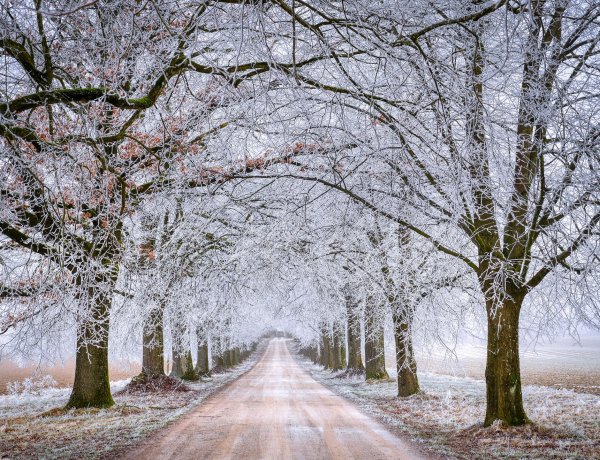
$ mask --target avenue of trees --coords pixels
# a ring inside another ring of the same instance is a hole
[[[414,344],[450,340],[466,328],[479,328],[487,333],[486,423],[525,424],[519,360],[519,330],[523,321],[543,333],[558,325],[599,327],[600,151],[600,5],[595,0],[481,0],[343,1],[114,1],[0,0],[0,346],[12,353],[35,357],[69,337],[76,357],[75,381],[68,407],[106,407],[113,404],[108,377],[109,349],[117,343],[140,354],[143,363],[138,382],[164,377],[167,361],[173,378],[193,379],[239,363],[270,326],[286,328],[300,339],[303,352],[326,368],[367,378],[385,379],[384,328],[391,323],[396,347],[399,398],[419,393]]]

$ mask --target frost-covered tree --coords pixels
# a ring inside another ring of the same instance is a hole
[[[15,333],[24,323],[28,328],[43,316],[53,315],[55,324],[62,327],[66,318],[77,327],[76,376],[69,407],[108,406],[112,404],[108,380],[108,338],[110,313],[128,236],[127,225],[144,201],[173,189],[205,187],[226,182],[237,172],[262,168],[270,162],[263,156],[258,162],[247,149],[240,152],[225,142],[217,149],[210,149],[209,141],[247,110],[239,106],[259,95],[261,86],[246,85],[247,81],[265,72],[263,48],[255,46],[265,32],[256,28],[256,15],[243,15],[244,6],[222,2],[181,5],[177,2],[139,5],[136,1],[123,0],[115,3],[95,2],[75,7],[66,2],[1,3],[0,46],[3,52],[2,97],[0,104],[1,168],[0,228],[4,253],[10,258],[2,273],[3,304],[0,331]],[[48,321],[36,323],[50,333]],[[60,284],[67,289],[53,289]]]
[[[537,296],[555,292],[557,283],[570,295],[555,297],[566,315],[574,315],[597,326],[598,309],[594,292],[587,287],[597,287],[598,199],[598,29],[599,8],[596,2],[578,1],[478,2],[447,2],[442,3],[416,2],[406,11],[398,10],[392,1],[362,7],[356,2],[342,12],[333,5],[320,16],[334,20],[345,13],[353,25],[337,36],[341,48],[363,55],[359,64],[345,55],[334,61],[326,78],[315,78],[304,72],[298,77],[320,101],[327,90],[340,105],[336,126],[358,140],[361,147],[330,157],[328,174],[310,167],[316,160],[301,161],[304,174],[289,172],[289,176],[321,182],[353,198],[356,202],[413,232],[415,239],[427,239],[436,250],[463,263],[477,280],[487,317],[488,340],[486,426],[499,419],[513,426],[528,422],[522,403],[519,357],[519,318],[524,307],[544,308],[535,302]],[[409,215],[418,214],[424,219],[416,224]]]

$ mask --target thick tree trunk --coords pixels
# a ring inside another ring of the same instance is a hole
[[[174,322],[172,329],[172,369],[170,375],[172,377],[176,377],[187,380],[197,380],[198,376],[194,369],[191,352],[188,347],[184,348],[184,343],[183,336],[185,332],[181,325]]]
[[[209,376],[210,374],[209,352],[208,345],[208,337],[202,334],[202,331],[198,327],[197,334],[197,343],[198,341],[196,371],[199,376]]]
[[[412,323],[412,311],[403,311],[401,312],[394,312],[393,317],[396,354],[398,393],[398,397],[406,397],[420,392],[417,374],[417,366],[413,350],[411,321]]]
[[[174,343],[173,345],[172,354],[172,367],[170,375],[172,377],[176,377],[180,378],[184,375],[186,367],[186,353],[177,349]]]
[[[318,364],[319,357],[318,354],[318,349],[314,346],[311,345],[300,348],[299,352],[303,355],[311,360],[314,364]]]
[[[221,346],[220,340],[218,336],[211,336],[211,346],[210,344],[211,349],[212,365],[211,367],[214,367],[219,366],[219,362],[218,358],[221,352],[220,348]]]
[[[231,349],[228,348],[223,352],[222,357],[222,365],[227,369],[232,367],[232,363],[231,360],[232,354]]]
[[[332,368],[332,362],[333,358],[332,351],[331,340],[328,332],[328,328],[324,326],[322,330],[321,345],[321,364],[326,368]]]
[[[489,427],[495,420],[500,420],[511,426],[523,425],[529,422],[524,409],[522,399],[519,350],[519,317],[522,301],[521,297],[506,300],[499,305],[489,298],[487,302],[488,336],[486,374],[486,392],[487,400],[486,415],[484,425]]]
[[[215,365],[220,369],[225,369],[226,367],[225,362],[223,356],[223,352],[221,352],[217,354],[215,358]]]
[[[348,354],[348,358],[347,369],[350,371],[364,371],[363,361],[362,363],[361,342],[360,319],[358,316],[358,310],[356,304],[351,299],[347,299],[347,316]]]
[[[319,362],[320,357],[319,356],[319,350],[318,346],[313,346],[312,348],[311,346],[312,352],[311,357],[312,361],[314,364],[318,364]]]
[[[180,377],[185,380],[195,381],[199,379],[199,376],[195,369],[193,365],[192,354],[189,349],[185,355],[184,366],[184,370],[183,375]]]
[[[339,324],[334,324],[333,331],[333,351],[332,349],[333,357],[332,368],[335,372],[344,368],[342,357],[343,344],[342,342],[344,339],[341,333],[341,329]]]
[[[218,342],[220,346],[220,348],[216,358],[216,362],[218,367],[224,370],[230,367],[229,364],[229,351],[227,347],[227,340],[223,338],[219,338]]]
[[[385,379],[389,378],[385,366],[384,331],[383,326],[375,316],[375,309],[373,303],[369,301],[365,313],[365,369],[366,379]]]
[[[163,308],[160,306],[151,311],[144,326],[143,337],[143,349],[142,376],[146,378],[150,377],[165,376],[164,367],[164,357],[163,322]]]
[[[112,406],[114,402],[111,395],[109,380],[108,363],[109,315],[111,300],[106,294],[91,292],[89,296],[95,304],[91,313],[91,318],[86,320],[79,325],[78,330],[76,358],[75,377],[71,395],[66,408],[80,408],[93,407],[104,408]]]

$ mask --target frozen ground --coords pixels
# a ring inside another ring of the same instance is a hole
[[[535,343],[525,341],[520,345],[521,368],[523,384],[548,386],[559,389],[569,389],[579,392],[600,395],[600,335],[596,332],[582,332],[578,344],[571,337],[558,337],[551,343],[545,342]],[[450,352],[439,347],[426,351],[417,349],[418,369],[425,372],[484,380],[486,353],[485,340],[464,339]],[[386,366],[395,369],[395,351],[391,337],[386,337]]]
[[[73,410],[65,412],[52,410],[65,406],[71,390],[67,388],[51,388],[39,390],[34,394],[0,395],[0,459],[19,459],[42,458],[49,459],[114,458],[116,453],[138,442],[151,432],[166,425],[192,409],[211,394],[249,369],[260,354],[260,350],[231,372],[216,375],[207,381],[187,384],[194,391],[159,393],[147,395],[114,395],[118,390],[124,388],[128,380],[110,382],[115,402],[115,407],[104,410]]]
[[[485,386],[483,380],[429,373],[420,373],[419,378],[423,394],[404,399],[396,398],[396,382],[392,380],[384,382],[365,382],[359,378],[352,379],[336,378],[334,374],[303,359],[303,365],[320,382],[357,404],[365,411],[405,434],[436,456],[444,458],[473,459],[505,458],[524,459],[585,459],[600,458],[600,396],[566,389],[558,389],[536,385],[525,385],[523,389],[526,412],[534,423],[526,427],[508,428],[497,426],[484,429],[481,425],[485,412]]]

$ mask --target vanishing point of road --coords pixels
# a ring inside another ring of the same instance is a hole
[[[422,458],[408,445],[392,434],[376,421],[361,413],[358,409],[317,382],[299,366],[290,354],[285,339],[272,339],[262,357],[251,370],[205,401],[185,417],[156,435],[149,441],[125,457],[132,460],[171,459],[241,459],[364,459],[368,460],[387,459],[417,459]]]

